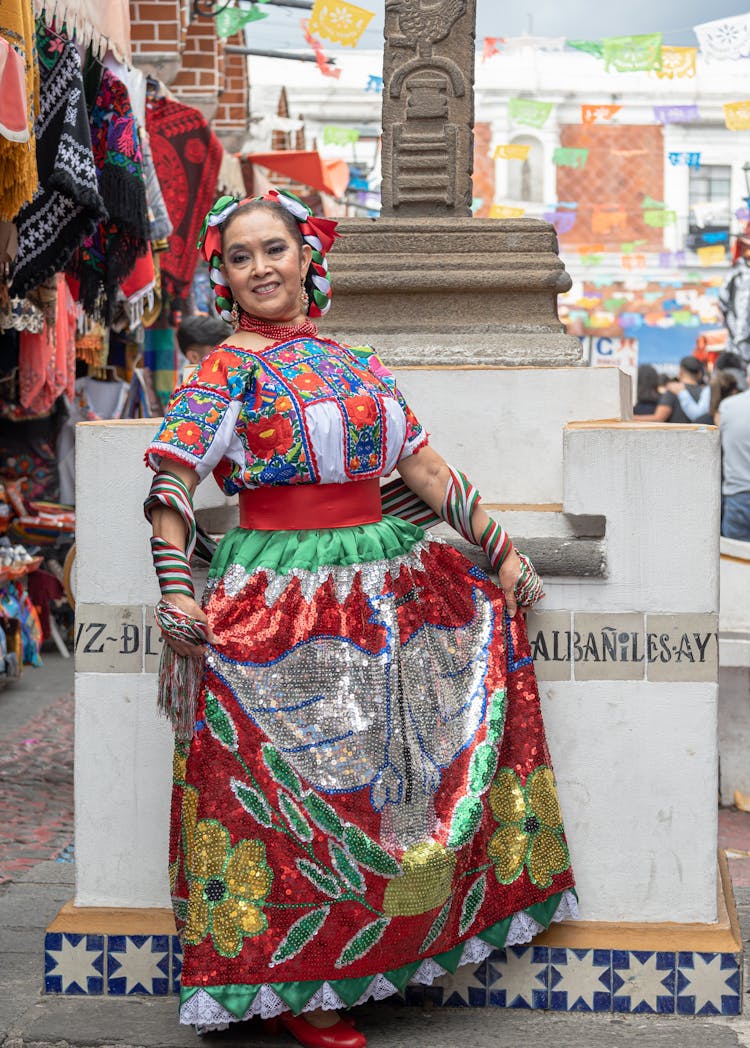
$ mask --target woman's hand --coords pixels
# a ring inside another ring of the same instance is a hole
[[[515,588],[521,569],[521,562],[514,548],[500,567],[499,576],[499,581],[505,597],[507,610],[508,614],[511,618],[515,616],[517,608],[515,593]]]
[[[207,616],[194,599],[182,594],[171,593],[167,595],[167,600],[191,618],[206,625],[208,629],[207,639],[209,643],[216,644],[218,639],[209,626]],[[205,654],[206,646],[190,644],[172,637],[166,632],[162,631],[164,640],[169,646],[179,654],[186,656],[199,657]]]

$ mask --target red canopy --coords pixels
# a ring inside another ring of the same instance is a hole
[[[317,151],[291,151],[281,150],[246,155],[246,159],[252,163],[289,177],[302,184],[339,198],[343,195],[348,185],[350,177],[349,166],[343,159],[323,159]]]

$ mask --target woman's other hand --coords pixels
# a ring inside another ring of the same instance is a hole
[[[517,608],[515,593],[515,588],[521,569],[521,562],[514,548],[500,567],[499,576],[499,581],[505,597],[507,610],[508,614],[511,618],[515,616]]]
[[[216,644],[218,639],[210,628],[206,614],[194,599],[182,594],[171,593],[166,599],[186,615],[199,622],[205,624],[208,630],[207,641],[211,644]],[[206,650],[205,645],[190,644],[184,641],[175,639],[167,633],[163,632],[164,641],[180,655],[198,657],[204,655]]]

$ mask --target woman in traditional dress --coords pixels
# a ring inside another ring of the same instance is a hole
[[[180,1020],[207,1030],[257,1015],[283,1025],[301,1044],[320,1048],[363,1048],[366,1038],[337,1012],[481,962],[493,949],[527,941],[551,920],[576,915],[573,881],[524,624],[515,606],[529,606],[542,592],[539,578],[497,522],[488,518],[470,481],[438,455],[383,364],[369,347],[348,347],[319,336],[312,318],[327,311],[331,294],[326,257],[335,223],[317,218],[293,195],[275,189],[257,199],[220,198],[206,219],[199,243],[209,264],[219,313],[237,329],[175,394],[146,458],[157,474],[145,507],[153,525],[152,549],[163,596],[156,614],[167,639],[160,677],[161,698],[176,727],[170,857],[171,892],[183,946]],[[213,556],[202,610],[195,601],[189,559],[196,541],[191,493],[211,471],[227,494],[239,493],[240,525],[225,536]],[[500,585],[448,543],[426,537],[424,526],[441,518],[485,550]],[[380,484],[395,468],[401,476],[382,488]]]

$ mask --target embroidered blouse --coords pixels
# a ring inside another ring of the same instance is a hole
[[[209,354],[187,382],[174,392],[160,429],[146,451],[146,462],[157,471],[163,459],[174,459],[193,467],[202,481],[211,471],[227,495],[258,486],[315,483],[340,483],[388,476],[400,460],[414,453],[427,443],[427,436],[397,388],[393,376],[369,347],[347,347],[322,338],[299,338],[253,352],[223,344]]]

